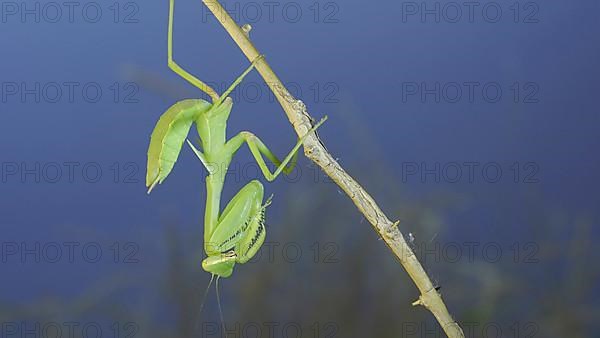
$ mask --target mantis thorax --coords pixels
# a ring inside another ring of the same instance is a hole
[[[233,103],[230,98],[226,98],[221,104],[212,107],[207,111],[199,115],[196,121],[196,125],[201,141],[204,152],[208,160],[214,160],[215,158],[224,159],[221,155],[226,143],[226,126],[232,107]]]

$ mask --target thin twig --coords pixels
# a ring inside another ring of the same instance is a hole
[[[421,294],[419,298],[413,305],[421,305],[431,311],[449,338],[454,338],[464,337],[464,333],[458,324],[451,317],[440,295],[415,255],[405,240],[397,226],[399,222],[393,222],[388,219],[371,196],[345,171],[329,153],[316,135],[312,134],[305,139],[304,150],[306,156],[320,167],[349,196],[360,211],[371,224],[395,255],[415,283]],[[293,97],[278,78],[264,59],[256,63],[256,68],[275,95],[285,112],[296,132],[300,136],[304,135],[312,126],[310,117],[303,102]],[[236,23],[217,0],[202,0],[249,60],[255,60],[260,54],[249,38],[249,34]]]

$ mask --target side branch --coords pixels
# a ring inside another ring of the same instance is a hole
[[[416,285],[422,295],[412,305],[422,305],[432,313],[440,324],[448,337],[453,338],[464,338],[464,334],[461,328],[451,317],[441,297],[440,293],[436,290],[427,274],[406,241],[397,226],[399,222],[393,222],[388,219],[371,196],[364,190],[360,184],[349,175],[329,153],[316,135],[312,134],[305,139],[304,150],[306,156],[320,167],[352,200],[356,206],[378,233],[400,262]],[[264,59],[257,62],[256,68],[275,95],[299,137],[305,135],[312,127],[312,119],[307,112],[304,103],[291,95]],[[260,54],[249,38],[247,33],[234,21],[217,0],[202,0],[250,61],[255,60]]]

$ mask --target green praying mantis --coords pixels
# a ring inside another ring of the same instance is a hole
[[[173,59],[173,32],[174,0],[170,0],[168,36],[168,65],[170,69],[196,87],[210,96],[212,103],[199,99],[188,99],[178,102],[172,106],[161,116],[152,133],[148,153],[146,184],[149,194],[157,184],[162,184],[173,168],[191,127],[195,123],[200,140],[201,150],[196,148],[188,139],[188,144],[207,170],[206,185],[206,207],[204,221],[204,249],[207,257],[202,263],[203,269],[215,276],[226,278],[231,276],[236,263],[243,264],[250,260],[258,251],[265,239],[265,210],[270,205],[272,196],[263,203],[264,187],[258,180],[252,180],[235,195],[221,213],[220,206],[221,195],[227,170],[233,157],[243,144],[247,144],[261,171],[268,181],[272,181],[281,173],[289,174],[296,165],[298,151],[307,136],[318,128],[327,118],[325,117],[311,128],[296,144],[281,162],[257,136],[247,131],[241,132],[229,140],[226,139],[226,125],[233,103],[229,95],[263,57],[258,57],[232,84],[222,95],[218,95],[211,87],[183,69]],[[278,168],[273,172],[270,171],[264,159],[263,155]]]

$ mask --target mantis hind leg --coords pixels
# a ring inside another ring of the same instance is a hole
[[[250,66],[237,78],[234,81],[229,87],[221,96],[218,100],[214,102],[214,105],[217,106],[224,100],[228,97],[231,92],[238,86],[259,61],[263,59],[264,57],[263,55],[259,55],[256,59],[254,59]]]
[[[219,100],[219,96],[215,90],[208,85],[179,66],[173,59],[173,32],[174,10],[174,4],[175,0],[170,0],[169,14],[168,43],[168,65],[171,70],[210,96],[213,102]]]
[[[168,65],[171,70],[189,82],[196,87],[210,96],[216,107],[226,98],[252,69],[258,61],[262,59],[262,55],[256,58],[244,73],[234,81],[224,94],[220,96],[214,89],[207,84],[185,70],[176,63],[173,58],[173,40],[174,4],[175,0],[170,0],[169,13],[168,38]]]

